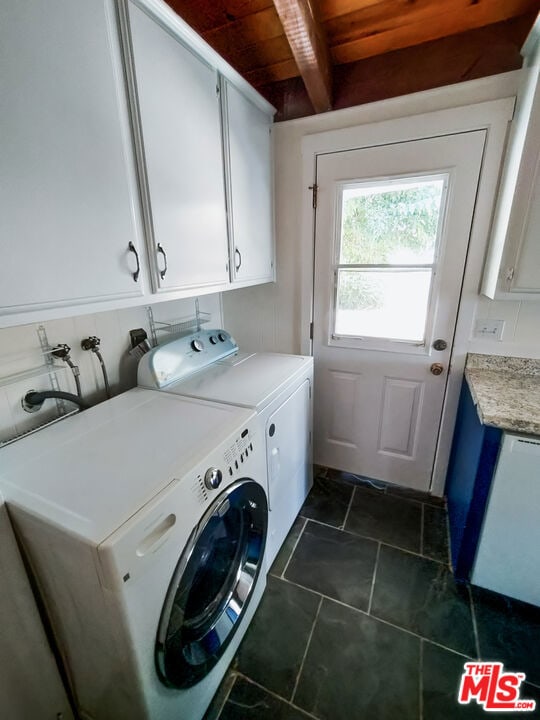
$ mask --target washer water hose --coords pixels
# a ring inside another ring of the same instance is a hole
[[[95,354],[99,361],[103,376],[106,393],[109,399],[112,397],[105,363],[99,349],[100,343],[101,342],[99,338],[95,336],[90,336],[81,341],[81,348],[84,350],[90,350]]]
[[[80,379],[80,371],[78,366],[74,364],[69,356],[65,358],[65,361],[71,369],[73,374],[76,386],[78,398],[82,398],[82,395]]]
[[[77,395],[66,392],[53,390],[40,392],[31,390],[23,397],[23,408],[28,409],[28,411],[39,409],[46,399],[61,399],[69,401],[79,406],[81,410],[88,409],[89,406]]]
[[[76,386],[78,398],[82,399],[82,394],[80,380],[80,371],[78,366],[73,363],[70,354],[71,348],[66,344],[60,344],[53,349],[52,354],[56,357],[63,360],[71,369]]]

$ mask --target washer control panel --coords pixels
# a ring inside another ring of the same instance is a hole
[[[207,488],[213,490],[218,488],[222,481],[223,477],[221,470],[219,468],[211,467],[206,472],[204,478],[204,482]]]
[[[214,363],[238,352],[238,346],[233,337],[223,329],[202,330],[196,332],[166,343],[159,345],[148,352],[141,358],[138,368],[138,386],[152,389],[160,389],[186,378],[193,373],[203,369]]]
[[[254,445],[252,433],[246,428],[241,434],[234,444],[225,452],[224,459],[227,467],[226,471],[230,477],[242,472],[242,468],[243,464],[254,450]]]
[[[199,503],[204,506],[212,496],[212,491],[219,491],[224,480],[232,482],[245,476],[244,465],[253,452],[256,445],[255,439],[256,433],[251,428],[246,427],[229,447],[225,451],[220,461],[216,458],[221,466],[213,465],[207,468],[204,472],[200,472],[194,480],[192,489]]]

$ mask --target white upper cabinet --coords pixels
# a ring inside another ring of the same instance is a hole
[[[537,21],[522,51],[525,58],[522,86],[518,97],[515,115],[512,123],[492,229],[489,252],[486,264],[481,292],[489,297],[517,299],[529,297],[535,293],[540,293],[540,69],[540,21]]]
[[[0,18],[0,122],[2,181],[0,191],[0,324],[25,311],[134,297],[141,295],[141,275],[134,281],[138,253],[140,260],[142,245],[137,213],[137,188],[115,10],[112,0],[28,0],[2,3]]]
[[[77,314],[203,294],[273,280],[272,188],[270,128],[273,109],[162,0],[4,0],[0,12],[0,167],[0,327]]]
[[[136,89],[139,110],[140,142],[143,188],[146,193],[146,224],[151,247],[150,257],[153,270],[154,290],[167,291],[221,284],[228,281],[227,229],[220,116],[220,102],[217,72],[198,57],[175,36],[131,1],[128,5]]]
[[[231,282],[241,284],[252,282],[272,281],[274,277],[273,206],[273,186],[271,136],[272,116],[255,105],[230,83],[224,80],[222,84],[223,90],[223,108],[230,246]]]

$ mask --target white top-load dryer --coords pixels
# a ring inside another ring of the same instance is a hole
[[[264,444],[254,411],[138,389],[133,390],[28,437],[0,451],[0,483],[17,533],[39,586],[73,691],[79,716],[87,720],[199,720],[203,715],[230,662],[265,588],[264,554],[267,523]],[[233,459],[244,457],[237,470]],[[231,457],[235,470],[230,475]]]
[[[269,569],[312,485],[312,403],[313,357],[271,353],[240,353],[233,337],[223,329],[202,330],[156,347],[140,359],[138,371],[138,384],[143,387],[156,389],[179,395],[249,408],[256,410],[265,439],[268,484],[269,524],[266,556]],[[237,472],[244,460],[242,456],[229,459],[226,470],[230,477]]]

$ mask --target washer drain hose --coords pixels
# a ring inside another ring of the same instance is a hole
[[[29,406],[39,406],[47,399],[61,399],[69,401],[79,406],[81,410],[87,409],[89,406],[77,395],[67,392],[50,390],[52,391],[44,391],[40,392],[36,391],[30,391],[25,395],[24,400]]]

